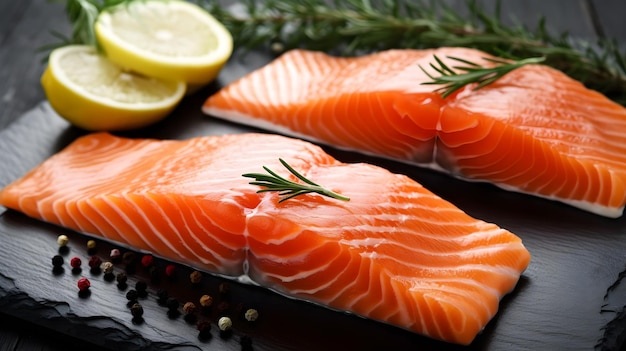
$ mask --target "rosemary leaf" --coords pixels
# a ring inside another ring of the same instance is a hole
[[[305,183],[304,184],[291,181],[279,175],[264,165],[263,168],[268,174],[258,173],[246,173],[241,176],[256,179],[248,184],[264,187],[257,193],[270,192],[278,192],[280,198],[279,203],[290,199],[300,195],[311,193],[315,193],[343,201],[349,201],[349,198],[336,193],[317,184],[305,177],[293,168],[283,159],[279,159],[282,165],[292,174]]]
[[[271,48],[273,43],[279,42],[284,50],[296,48],[305,48],[345,55],[351,55],[393,48],[429,48],[447,46],[458,46],[475,48],[500,57],[517,61],[531,57],[545,57],[544,64],[554,67],[621,103],[626,103],[626,53],[611,40],[602,40],[593,44],[571,39],[567,34],[553,35],[547,31],[545,18],[540,18],[534,31],[519,25],[507,26],[500,19],[500,6],[498,2],[494,11],[488,11],[480,6],[477,0],[462,1],[467,11],[453,9],[443,1],[395,0],[368,1],[364,0],[327,1],[321,0],[246,0],[245,15],[232,13],[228,7],[217,0],[195,0],[207,9],[231,31],[237,47],[250,49],[262,47]]]

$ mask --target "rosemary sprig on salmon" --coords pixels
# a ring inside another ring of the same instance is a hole
[[[494,67],[484,67],[471,61],[457,57],[447,56],[450,59],[466,65],[464,66],[455,66],[451,67],[445,63],[438,57],[434,55],[434,59],[436,63],[429,63],[430,67],[440,74],[440,76],[435,76],[430,73],[420,65],[420,69],[433,81],[424,82],[421,84],[430,85],[445,85],[437,90],[442,93],[444,98],[467,85],[477,83],[473,90],[477,90],[496,81],[508,73],[527,64],[536,64],[544,61],[546,57],[537,57],[514,61],[505,60],[497,58],[482,58],[486,61],[496,64]]]
[[[284,167],[291,173],[306,184],[299,183],[291,181],[282,177],[267,167],[263,166],[264,170],[270,174],[254,173],[247,173],[242,176],[256,179],[249,184],[261,186],[265,188],[256,192],[258,193],[276,191],[282,197],[279,201],[279,203],[300,195],[311,193],[316,193],[336,199],[349,202],[349,198],[336,193],[317,184],[305,177],[289,165],[289,164],[281,158],[279,160]]]

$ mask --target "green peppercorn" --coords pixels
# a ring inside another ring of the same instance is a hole
[[[255,309],[248,309],[245,313],[245,315],[244,316],[247,321],[252,322],[257,320],[258,316],[258,311]]]

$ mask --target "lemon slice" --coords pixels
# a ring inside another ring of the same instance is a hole
[[[78,45],[70,45],[53,50],[49,57],[49,63],[41,79],[41,84],[50,104],[57,113],[74,125],[90,131],[125,130],[140,128],[156,122],[167,116],[184,96],[186,86],[184,82],[174,82],[145,77],[125,71],[119,66],[113,63],[90,46]]]
[[[147,76],[156,77],[169,80],[184,81],[193,85],[203,85],[215,79],[217,75],[232,53],[233,47],[232,36],[225,27],[205,10],[189,2],[177,0],[162,1],[158,0],[149,0],[126,3],[106,10],[99,15],[95,24],[95,31],[99,43],[112,61]]]

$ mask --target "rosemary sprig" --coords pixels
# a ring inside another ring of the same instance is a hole
[[[422,84],[429,85],[445,85],[438,89],[444,98],[458,90],[469,84],[478,83],[473,89],[477,90],[494,82],[510,72],[527,64],[534,64],[543,62],[546,58],[542,57],[529,58],[512,62],[507,60],[490,58],[482,58],[486,61],[497,64],[492,67],[484,67],[475,63],[458,57],[446,56],[450,59],[466,65],[464,66],[455,66],[451,67],[447,65],[438,57],[434,55],[435,64],[430,62],[430,67],[440,74],[440,76],[434,76],[427,71],[421,66],[420,68],[432,81],[423,82]],[[457,71],[466,72],[464,73],[458,73]]]
[[[313,182],[302,175],[290,166],[287,162],[280,158],[279,160],[283,166],[299,179],[306,184],[297,183],[284,178],[279,175],[265,166],[262,167],[270,174],[254,173],[247,173],[241,176],[256,179],[249,184],[261,186],[265,188],[257,191],[258,193],[274,191],[279,193],[282,197],[279,201],[279,203],[300,195],[311,193],[316,193],[336,199],[344,201],[349,201],[350,199],[325,188]]]
[[[447,46],[456,46],[476,48],[496,56],[508,59],[519,60],[531,57],[545,57],[545,64],[560,70],[574,78],[626,105],[626,53],[618,47],[614,40],[602,39],[596,43],[574,40],[566,34],[555,35],[548,32],[545,19],[540,20],[534,30],[520,25],[505,25],[500,18],[500,6],[498,2],[493,11],[482,8],[477,0],[463,1],[393,0],[244,0],[242,6],[226,6],[221,0],[194,0],[207,9],[232,32],[237,47],[251,48],[270,47],[276,43],[285,50],[293,48],[305,48],[349,55],[393,48],[429,48]]]

